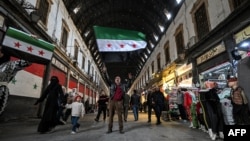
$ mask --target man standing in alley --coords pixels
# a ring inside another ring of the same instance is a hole
[[[128,80],[126,84],[121,83],[121,78],[120,76],[116,76],[114,81],[116,82],[112,83],[109,81],[110,87],[110,91],[109,108],[109,121],[107,134],[112,133],[113,123],[114,118],[114,114],[117,113],[118,117],[119,127],[119,131],[122,135],[124,133],[123,128],[123,121],[122,117],[123,107],[123,102],[125,94],[130,85],[129,80]],[[105,78],[106,77],[108,81],[109,79],[107,77],[105,74]]]

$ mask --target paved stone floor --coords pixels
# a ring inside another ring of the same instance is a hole
[[[192,129],[188,127],[188,123],[184,123],[180,121],[173,121],[169,122],[163,121],[161,125],[156,125],[156,120],[154,114],[152,117],[152,122],[147,124],[147,117],[146,113],[139,113],[139,121],[134,121],[133,116],[130,110],[128,121],[124,123],[124,134],[120,134],[118,129],[117,114],[115,117],[113,131],[111,134],[106,134],[108,127],[107,122],[100,121],[95,123],[94,119],[96,114],[86,114],[84,118],[79,121],[81,125],[80,129],[78,133],[74,135],[70,134],[71,130],[71,126],[70,122],[65,125],[60,125],[56,127],[55,132],[47,134],[40,134],[36,132],[38,123],[39,123],[40,119],[31,119],[31,118],[24,120],[14,120],[3,123],[0,123],[0,141],[45,141],[49,140],[56,141],[210,141],[209,134],[205,133],[198,129]]]

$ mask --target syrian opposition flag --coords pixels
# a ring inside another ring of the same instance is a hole
[[[147,44],[145,40],[145,35],[142,33],[137,31],[127,30],[115,28],[102,27],[98,26],[93,26],[94,30],[98,47],[100,52],[117,52],[128,51],[132,51],[145,48]]]
[[[9,27],[6,33],[3,41],[3,45],[20,52],[23,53],[30,54],[33,58],[36,57],[47,60],[51,60],[55,46],[54,45],[40,39],[38,39],[35,37],[22,31]],[[31,57],[30,59],[32,59]]]

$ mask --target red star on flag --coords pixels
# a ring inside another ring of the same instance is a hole
[[[27,51],[32,52],[33,50],[32,46],[28,46],[30,47],[27,47]]]
[[[21,44],[18,42],[13,43],[16,44],[14,46],[18,48],[20,48]]]
[[[119,46],[122,48],[124,48],[124,45],[122,44]]]
[[[113,46],[111,44],[107,44],[107,47],[111,48],[109,47]]]
[[[132,47],[135,48],[136,48],[136,44],[133,44]]]
[[[39,53],[39,55],[43,56],[45,54],[43,50],[40,50]]]

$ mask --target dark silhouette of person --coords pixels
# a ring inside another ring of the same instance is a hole
[[[151,121],[152,109],[154,109],[153,104],[152,106],[153,102],[152,104],[153,100],[152,102],[153,97],[154,89],[149,89],[147,95],[147,100],[148,114],[148,123],[152,122]]]
[[[57,114],[62,101],[63,96],[64,98],[64,94],[62,88],[63,87],[59,84],[59,80],[57,76],[52,76],[50,80],[50,84],[47,86],[45,90],[42,94],[40,98],[36,101],[34,105],[38,105],[37,104],[42,102],[46,99],[45,107],[43,113],[40,123],[39,123],[37,131],[41,133],[51,132],[55,130],[54,129],[59,122],[58,119],[59,121]]]
[[[137,90],[133,90],[133,94],[131,96],[130,104],[132,108],[134,116],[134,120],[137,121],[138,121],[138,118],[139,114],[138,114],[140,103],[140,97],[137,93]]]
[[[128,112],[130,105],[130,95],[129,94],[125,94],[123,105],[123,111],[124,109],[123,113],[124,117],[124,121],[127,122]]]
[[[155,113],[157,118],[157,122],[156,123],[157,125],[161,124],[161,120],[160,119],[162,111],[163,111],[165,98],[164,99],[164,94],[161,92],[159,87],[157,85],[156,87],[156,91],[154,92],[152,102],[153,100],[152,104],[153,103],[155,109]]]
[[[106,115],[107,107],[108,96],[105,94],[104,90],[101,90],[99,99],[97,103],[98,103],[98,112],[96,118],[94,119],[97,123],[98,122],[100,117],[101,113],[103,113],[103,121],[107,120],[106,119]]]

